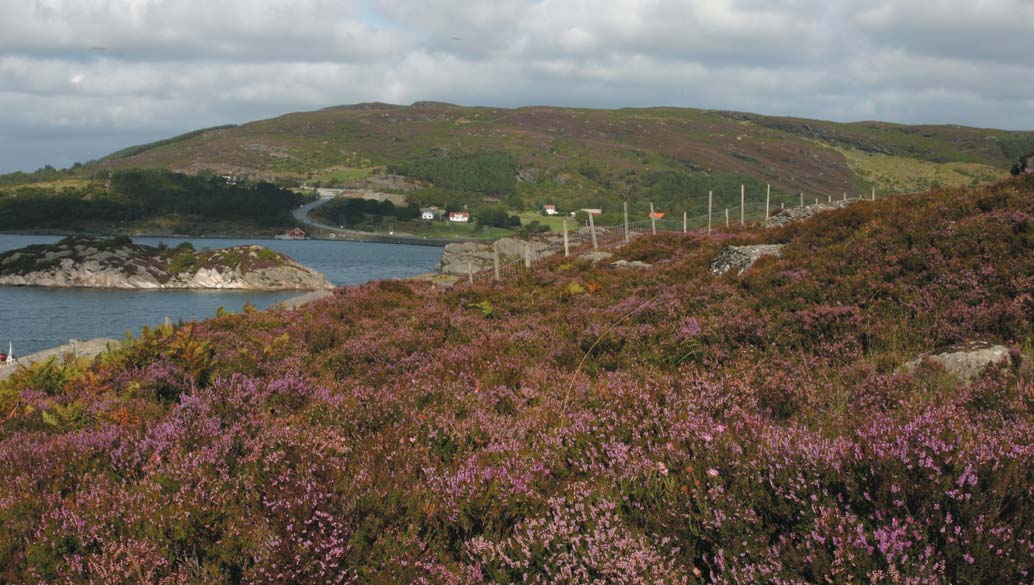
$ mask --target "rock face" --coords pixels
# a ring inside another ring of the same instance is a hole
[[[728,246],[716,257],[710,262],[710,269],[712,273],[719,276],[733,269],[737,270],[737,275],[741,275],[745,272],[759,259],[766,256],[782,257],[783,244],[763,244],[761,245],[737,246]]]
[[[493,243],[489,242],[464,242],[446,245],[436,271],[443,274],[466,275],[471,269],[476,272],[493,268]],[[509,237],[498,240],[494,242],[499,251],[501,264],[524,258],[526,246],[530,246],[532,261],[549,256],[555,253],[551,244],[554,236],[545,236],[538,239],[527,241]]]
[[[844,201],[844,200],[816,204],[803,207],[792,207],[779,210],[776,214],[765,220],[763,225],[766,227],[780,227],[791,223],[805,220],[818,213],[843,208],[861,201],[857,199]]]
[[[126,238],[106,239],[71,237],[49,246],[32,246],[0,255],[0,286],[23,286],[137,289],[226,289],[271,291],[276,290],[318,290],[334,288],[323,275],[297,263],[285,256],[260,246],[242,246],[210,251],[197,252],[188,245],[172,249],[162,249],[134,244]]]
[[[995,345],[985,342],[971,342],[966,344],[945,348],[921,355],[906,363],[902,368],[906,371],[914,371],[919,368],[923,361],[928,359],[939,364],[962,384],[972,383],[987,366],[1011,360],[1008,348],[1000,345]]]

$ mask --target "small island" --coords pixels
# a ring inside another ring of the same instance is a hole
[[[286,256],[261,246],[253,245],[198,251],[189,243],[185,242],[173,248],[162,245],[156,247],[135,244],[125,235],[109,239],[71,236],[51,245],[34,245],[0,254],[0,286],[30,286],[74,288],[157,289],[220,289],[266,291],[293,290],[319,290],[335,288],[321,273],[299,264]]]

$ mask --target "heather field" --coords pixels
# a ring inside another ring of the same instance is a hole
[[[1034,356],[1034,175],[980,189],[945,190],[862,203],[775,230],[745,229],[712,237],[667,235],[641,239],[619,251],[618,257],[654,265],[642,271],[555,257],[515,281],[442,291],[427,284],[393,281],[336,291],[335,296],[293,312],[250,312],[152,331],[92,364],[51,364],[14,376],[0,391],[0,582],[359,583],[1020,583],[1034,580],[1034,376],[1023,355]],[[923,351],[974,339],[1001,343],[1012,349],[1012,359],[965,387],[932,364],[905,374],[900,365]],[[729,243],[787,243],[783,258],[765,258],[743,275],[712,276],[707,262]]]

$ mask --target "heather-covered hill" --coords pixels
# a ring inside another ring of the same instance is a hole
[[[499,169],[519,168],[521,181],[512,187],[486,189],[486,193],[505,196],[508,188],[517,188],[522,207],[533,209],[548,201],[573,209],[577,206],[614,207],[605,196],[631,194],[634,202],[641,198],[665,203],[675,191],[681,196],[738,190],[742,182],[754,187],[772,183],[777,194],[857,192],[875,186],[883,192],[921,190],[930,185],[968,185],[1003,178],[1016,158],[1034,149],[1034,133],[946,126],[909,126],[875,122],[839,123],[687,108],[631,108],[611,110],[538,106],[513,109],[459,106],[434,102],[419,102],[412,105],[363,104],[296,113],[236,126],[201,130],[156,143],[129,148],[81,169],[86,174],[102,169],[154,167],[193,173],[206,169],[222,174],[247,175],[273,180],[333,184],[352,183],[375,170],[386,168],[415,177],[440,190],[428,196],[440,203],[452,199],[467,186],[413,171],[423,161],[484,152],[510,159]],[[593,202],[590,194],[604,199]]]
[[[646,270],[619,269],[558,257],[514,281],[441,291],[420,283],[381,282],[350,289],[293,312],[247,312],[147,333],[89,368],[54,364],[17,375],[0,389],[0,577],[8,581],[303,582],[870,582],[1025,582],[1034,568],[1034,382],[1027,359],[1034,351],[1034,176],[975,190],[945,190],[861,203],[778,229],[643,238],[621,250],[619,257],[653,264]],[[977,340],[1003,343],[1011,357],[967,387],[931,363],[910,374],[899,370],[914,355],[945,345]],[[782,258],[764,258],[743,276],[713,277],[707,264],[726,244],[785,243]]]
[[[1034,133],[942,125],[911,126],[878,122],[842,123],[690,108],[630,108],[611,110],[539,106],[516,108],[466,107],[435,102],[418,102],[410,106],[362,104],[295,113],[235,126],[213,127],[122,150],[98,160],[60,171],[47,166],[37,172],[0,175],[0,206],[6,205],[18,225],[39,227],[40,218],[23,218],[27,207],[84,207],[108,225],[128,219],[116,188],[105,189],[106,180],[143,169],[187,174],[267,181],[283,186],[347,187],[404,195],[409,204],[471,210],[476,217],[501,211],[527,212],[527,222],[548,203],[564,213],[584,208],[601,208],[606,223],[618,223],[626,199],[633,217],[644,217],[651,207],[677,217],[686,211],[691,217],[705,212],[707,193],[713,190],[716,209],[739,206],[741,185],[752,203],[763,201],[770,185],[772,205],[797,205],[801,194],[807,200],[876,191],[883,195],[953,186],[976,186],[1006,178],[1016,159],[1034,149]],[[146,210],[162,217],[146,222],[136,219],[122,231],[195,230],[206,224],[163,210]],[[249,206],[239,204],[231,193],[216,192],[205,200],[238,212],[237,220],[249,223]],[[157,189],[170,182],[157,174],[150,175]],[[420,224],[405,228],[420,231]]]

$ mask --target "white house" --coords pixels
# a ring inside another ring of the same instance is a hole
[[[469,222],[470,216],[469,212],[464,211],[462,212],[449,212],[449,221],[453,222],[457,222],[464,223]]]
[[[432,221],[440,219],[445,211],[440,208],[432,206],[433,207],[421,208],[421,217],[423,220]]]
[[[551,204],[543,205],[543,209],[547,215],[552,216],[558,213],[556,206]]]

